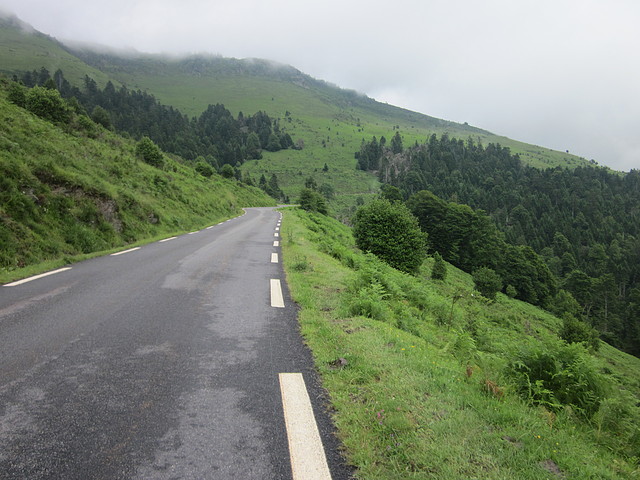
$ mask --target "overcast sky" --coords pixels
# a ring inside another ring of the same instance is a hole
[[[72,39],[154,53],[213,53],[236,58],[257,57],[289,64],[314,77],[365,93],[373,98],[444,119],[467,123],[519,140],[580,155],[620,170],[640,169],[640,0],[318,0],[100,0],[0,0],[0,9],[15,14],[39,30],[61,40]]]

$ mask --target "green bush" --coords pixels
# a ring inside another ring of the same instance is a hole
[[[485,266],[474,271],[472,277],[477,291],[483,296],[491,300],[495,300],[496,294],[502,289],[502,278],[493,270]]]
[[[57,90],[50,90],[43,87],[36,86],[26,92],[25,101],[25,105],[26,109],[40,117],[53,122],[67,123],[71,117],[71,110],[65,101]]]
[[[208,178],[212,176],[214,172],[213,167],[204,161],[198,161],[195,166],[195,170],[201,175]]]
[[[229,164],[224,164],[220,170],[220,174],[225,178],[229,179],[234,178],[235,174],[235,171],[233,167]]]
[[[161,150],[150,138],[145,136],[137,143],[136,148],[136,155],[148,164],[159,168],[163,166],[164,162],[164,158]]]
[[[300,192],[300,196],[299,203],[302,208],[307,211],[311,211],[320,213],[324,215],[328,214],[328,209],[326,203],[325,197],[321,194],[316,191],[309,188],[303,188]]]
[[[361,316],[374,319],[380,321],[387,321],[391,316],[387,303],[383,301],[387,298],[384,287],[378,283],[373,283],[368,286],[358,291],[352,298],[349,303],[348,310],[350,315],[355,316]]]
[[[582,343],[591,348],[597,352],[600,346],[599,334],[594,328],[570,315],[565,315],[563,318],[563,327],[560,333],[561,338],[568,343]]]
[[[103,108],[99,106],[95,106],[91,113],[91,118],[94,122],[103,126],[104,128],[109,129],[111,126],[111,118],[109,112]]]
[[[8,95],[8,100],[20,107],[25,108],[26,106],[26,94],[27,90],[24,86],[16,82],[12,82],[9,88]]]
[[[357,246],[362,250],[370,252],[379,257],[393,267],[408,273],[415,273],[423,262],[426,250],[426,234],[420,230],[417,220],[410,212],[405,205],[397,202],[392,203],[385,199],[379,198],[358,209],[354,217],[354,225],[353,232]]]
[[[602,402],[606,397],[606,386],[603,378],[597,371],[590,356],[580,343],[560,346],[544,347],[521,352],[517,356],[517,360],[511,361],[507,368],[507,375],[513,379],[517,392],[526,400],[534,404],[543,406],[548,409],[557,411],[566,406],[570,407],[582,417],[589,419],[597,412]]]

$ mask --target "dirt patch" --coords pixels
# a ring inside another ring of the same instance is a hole
[[[540,462],[540,466],[547,471],[555,475],[557,478],[564,479],[566,478],[566,476],[555,462],[550,459]]]

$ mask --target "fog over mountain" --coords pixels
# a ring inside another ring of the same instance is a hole
[[[328,0],[320,2],[238,0],[234,2],[201,0],[114,0],[107,4],[90,0],[60,0],[52,3],[39,0],[0,0],[0,10],[15,14],[39,30],[62,40],[91,42],[119,48],[132,48],[143,52],[180,54],[206,52],[239,58],[258,57],[289,64],[313,76],[364,93],[377,99],[444,119],[468,123],[519,140],[577,154],[623,171],[640,167],[640,143],[638,113],[640,109],[640,65],[635,59],[640,39],[640,3],[630,0],[613,0],[609,2],[566,0],[555,1],[457,0],[400,0],[394,3],[357,0]]]

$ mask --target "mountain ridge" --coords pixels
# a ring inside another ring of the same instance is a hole
[[[122,52],[106,47],[106,52],[99,52],[97,47],[61,42],[45,34],[30,38],[18,24],[25,24],[15,17],[12,23],[7,20],[0,24],[0,71],[9,75],[43,66],[52,72],[60,67],[70,81],[80,84],[85,73],[101,85],[108,81],[149,92],[165,104],[173,106],[189,116],[199,115],[209,104],[222,103],[233,112],[263,110],[276,117],[289,110],[284,100],[301,104],[301,110],[310,112],[326,120],[320,130],[326,130],[327,123],[336,118],[353,116],[354,124],[362,124],[351,133],[362,133],[360,129],[366,122],[373,134],[387,135],[394,126],[400,128],[410,142],[424,138],[432,133],[448,135],[464,139],[470,136],[484,143],[499,143],[520,154],[524,162],[542,168],[559,165],[571,168],[577,165],[590,164],[586,159],[569,154],[507,138],[477,127],[441,119],[377,101],[363,94],[311,77],[292,66],[256,58],[236,59],[210,54],[171,56],[133,52]],[[345,149],[336,148],[336,154],[349,158],[362,138],[358,137],[357,142],[349,142]],[[12,43],[20,46],[20,59],[8,54]],[[43,52],[45,39],[50,43],[51,52]],[[41,40],[35,45],[28,46],[34,38]],[[319,111],[317,103],[325,104],[324,111]],[[29,48],[35,48],[36,52],[29,55]],[[383,123],[386,128],[372,128]],[[42,57],[49,59],[43,65]],[[246,75],[252,69],[253,76]],[[17,38],[17,29],[22,35]]]

